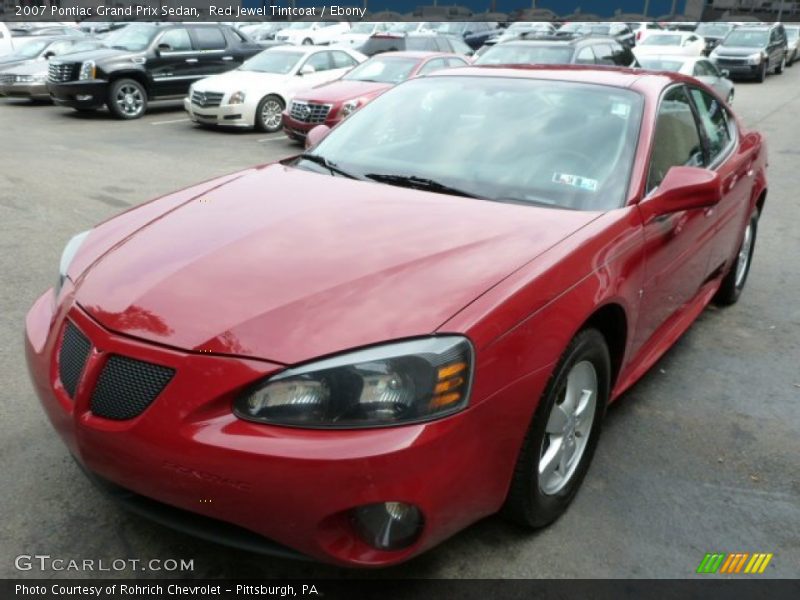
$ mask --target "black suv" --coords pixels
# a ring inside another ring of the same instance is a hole
[[[524,64],[573,64],[619,66],[627,67],[635,66],[636,60],[630,48],[622,45],[611,38],[601,37],[575,37],[569,38],[564,34],[558,35],[535,35],[525,34],[519,38],[494,45],[479,57],[474,64],[479,65]]]
[[[787,36],[782,24],[777,24],[769,26],[755,26],[739,27],[731,31],[709,56],[718,68],[728,70],[732,77],[743,77],[754,78],[760,82],[764,81],[769,71],[773,71],[777,74],[781,74],[786,66],[788,50]]]
[[[47,87],[54,102],[83,111],[95,110],[106,104],[113,115],[123,119],[137,119],[145,113],[149,100],[176,99],[186,95],[191,84],[201,78],[231,70],[263,49],[230,26],[214,24],[169,24],[165,25],[134,23],[114,33],[104,40],[108,48],[71,55],[68,60],[51,60]]]
[[[379,53],[397,51],[437,51],[460,54],[470,56],[474,54],[474,50],[461,39],[452,35],[428,33],[380,33],[372,35],[357,51],[369,57]]]

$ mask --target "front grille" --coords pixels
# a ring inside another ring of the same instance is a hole
[[[176,372],[170,368],[113,354],[105,364],[91,398],[90,408],[93,414],[112,420],[125,420],[138,416],[151,404],[167,385]]]
[[[324,123],[331,109],[331,105],[327,104],[318,104],[301,101],[293,101],[291,105],[290,114],[293,119],[301,122],[313,124]]]
[[[715,62],[718,67],[739,66],[747,66],[746,58],[717,58]]]
[[[4,74],[0,74],[0,85],[9,85],[14,83],[15,81],[15,75]]]
[[[48,78],[50,82],[63,82],[72,80],[76,78],[75,73],[76,67],[80,67],[78,63],[59,63],[51,61],[49,65]]]
[[[191,98],[191,103],[202,108],[217,107],[221,105],[222,99],[224,94],[215,92],[203,92],[193,91]]]
[[[63,335],[59,355],[59,376],[62,384],[71,398],[73,399],[91,348],[91,342],[68,320]]]

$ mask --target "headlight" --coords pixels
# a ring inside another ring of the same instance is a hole
[[[89,61],[84,61],[81,65],[79,76],[79,80],[86,80],[95,79],[96,72],[96,68],[94,60],[87,60]]]
[[[245,92],[241,91],[237,91],[232,94],[229,99],[228,104],[242,104],[245,100],[245,96],[246,98]]]
[[[361,103],[361,99],[355,99],[357,100],[352,100],[344,103],[341,112],[342,119],[347,117],[358,109]]]
[[[91,231],[87,230],[72,237],[66,245],[62,253],[59,266],[59,274],[55,291],[56,298],[58,297],[64,282],[67,276],[67,272],[72,261],[78,250]]]
[[[752,65],[756,65],[761,63],[764,56],[760,53],[756,53],[747,57],[747,63]]]
[[[314,428],[347,428],[397,425],[434,419],[459,411],[467,405],[473,368],[472,346],[468,340],[459,336],[443,336],[389,344],[345,354],[281,372],[253,388],[234,402],[234,413],[244,419],[275,424]]]

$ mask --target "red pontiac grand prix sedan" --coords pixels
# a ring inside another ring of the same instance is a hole
[[[396,85],[412,77],[424,75],[442,69],[466,66],[470,64],[464,56],[438,52],[404,51],[382,53],[371,58],[355,68],[338,80],[317,86],[296,96],[283,113],[283,128],[286,135],[297,141],[303,141],[310,130],[320,124],[332,127],[376,97]]]
[[[711,301],[734,303],[745,285],[766,192],[766,149],[760,134],[746,130],[720,98],[692,77],[627,70],[467,67],[409,80],[377,98],[333,130],[312,130],[313,149],[300,156],[215,179],[144,204],[71,239],[63,252],[58,286],[41,295],[26,317],[26,352],[33,384],[55,429],[91,478],[137,511],[174,526],[239,546],[348,565],[377,566],[402,562],[498,510],[527,527],[543,527],[563,514],[589,468],[606,407],[643,375]]]

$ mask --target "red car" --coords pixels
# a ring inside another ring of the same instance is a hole
[[[407,79],[447,68],[468,66],[469,62],[464,56],[439,52],[405,51],[383,53],[373,57],[353,69],[340,79],[298,94],[283,113],[283,125],[286,135],[297,141],[303,141],[310,130],[321,123],[333,127],[352,113],[384,92]]]
[[[409,80],[380,96],[328,134],[324,125],[309,135],[317,144],[306,154],[205,182],[130,210],[72,239],[61,256],[59,285],[38,298],[26,318],[26,353],[32,380],[47,415],[73,455],[95,481],[141,513],[183,529],[240,546],[356,566],[381,566],[405,561],[497,510],[527,527],[543,527],[564,513],[588,469],[606,407],[642,376],[688,327],[709,302],[734,303],[745,285],[766,193],[766,149],[760,134],[744,129],[727,104],[696,80],[682,75],[581,67],[541,68],[467,67]]]

